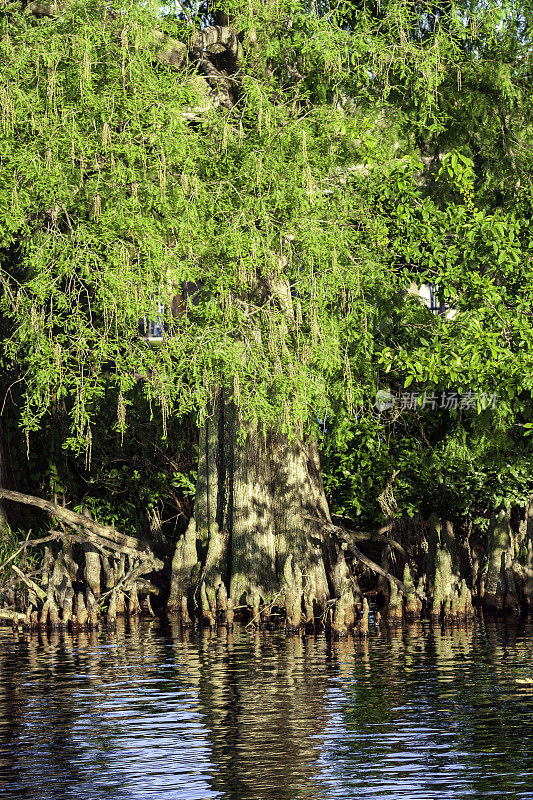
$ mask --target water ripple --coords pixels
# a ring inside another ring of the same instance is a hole
[[[322,637],[304,639],[236,630],[234,634],[182,633],[178,626],[149,621],[130,627],[119,627],[116,634],[14,635],[0,628],[0,794],[5,800],[77,798],[88,800],[326,800],[359,798],[397,800],[458,800],[499,797],[533,800],[533,688],[515,682],[533,676],[533,628],[478,623],[470,629],[445,631],[420,625],[371,637],[369,641],[328,642]]]

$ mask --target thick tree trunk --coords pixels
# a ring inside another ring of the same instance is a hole
[[[7,458],[3,437],[3,432],[0,420],[0,487],[8,488],[8,481]],[[8,518],[4,502],[0,498],[0,538],[6,534],[8,527]]]
[[[526,576],[523,589],[523,595],[525,606],[530,613],[533,609],[533,495],[529,500],[525,516],[525,538],[526,560]]]
[[[225,499],[223,516],[221,520],[224,530],[228,531],[231,556],[230,567],[229,594],[235,605],[247,604],[257,610],[261,604],[271,604],[279,587],[276,572],[276,553],[275,500],[272,489],[273,465],[269,457],[270,443],[254,423],[241,424],[239,431],[236,424],[239,414],[230,406],[228,416],[228,431],[223,440],[226,448],[225,466],[227,479],[228,495]],[[241,445],[237,440],[238,433],[246,437]]]
[[[499,519],[492,522],[489,534],[487,557],[487,564],[484,583],[483,607],[487,612],[500,613],[505,610],[514,613],[519,611],[519,606],[512,566],[513,556],[513,546],[510,525],[510,514],[507,513]]]
[[[234,608],[246,607],[252,611],[254,621],[267,618],[273,607],[284,607],[289,628],[312,623],[324,613],[332,588],[342,611],[335,622],[340,633],[353,626],[360,594],[352,578],[339,574],[338,549],[325,540],[321,523],[330,523],[330,517],[322,483],[317,445],[313,439],[290,441],[285,435],[271,430],[265,433],[255,423],[244,421],[235,406],[220,393],[200,437],[200,450],[194,516],[178,544],[174,558],[169,610],[183,609],[187,598],[200,607],[204,621],[209,624],[226,612],[228,621],[232,620]],[[333,580],[335,569],[340,580]]]
[[[289,623],[295,626],[300,624],[299,608],[302,600],[306,621],[312,622],[315,615],[323,613],[329,594],[326,567],[332,568],[336,563],[337,555],[324,539],[320,523],[332,523],[324,492],[317,445],[314,439],[303,441],[296,439],[290,443],[284,435],[271,433],[267,440],[271,469],[271,485],[272,507],[278,575],[283,571],[281,586],[284,593]],[[352,627],[354,611],[351,585],[340,583],[333,587],[339,606],[344,605]]]

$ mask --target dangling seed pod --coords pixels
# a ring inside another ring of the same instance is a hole
[[[93,201],[93,212],[95,221],[98,221],[101,211],[101,197],[99,193],[95,193]]]
[[[102,129],[102,143],[104,150],[107,150],[111,143],[111,133],[109,123],[105,122]]]

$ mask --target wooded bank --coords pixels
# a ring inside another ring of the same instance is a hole
[[[392,8],[311,8],[301,3],[224,3],[216,11],[204,4],[177,12],[92,2],[1,5],[0,309],[1,381],[7,434],[0,430],[1,546],[18,529],[16,546],[9,551],[3,617],[32,626],[90,625],[143,610],[179,614],[183,624],[230,625],[239,613],[256,624],[281,619],[293,631],[325,625],[338,636],[368,628],[365,593],[377,592],[383,618],[392,623],[425,615],[447,622],[466,620],[476,604],[490,614],[515,614],[531,609],[533,556],[530,495],[533,488],[531,373],[532,316],[531,111],[527,9],[521,9],[513,27],[504,8],[414,9],[402,2]],[[457,313],[452,317],[429,310],[407,290],[424,283]],[[471,406],[426,404],[438,393],[478,397]],[[178,326],[170,308],[181,286],[200,287],[183,306]],[[147,320],[163,331],[156,349],[138,331]],[[30,506],[36,515],[21,529],[9,512]],[[399,399],[393,408],[378,409],[374,400],[380,390]],[[408,387],[425,401],[408,404]],[[494,68],[495,45],[507,54]],[[32,561],[16,559],[44,545]],[[23,539],[36,518],[38,536]],[[499,405],[489,408],[483,398],[496,394]],[[41,511],[53,517],[49,531]]]
[[[235,616],[257,627],[275,621],[291,632],[327,629],[335,635],[368,634],[368,601],[359,587],[361,583],[376,598],[381,617],[386,625],[427,618],[446,624],[463,624],[474,616],[476,606],[491,615],[516,615],[532,611],[533,583],[533,498],[514,531],[507,516],[492,521],[487,552],[481,553],[475,542],[454,533],[452,524],[433,515],[426,521],[398,520],[390,526],[389,536],[379,532],[358,532],[324,522],[320,525],[338,541],[339,551],[325,590],[324,603],[307,606],[289,578],[268,603],[261,602],[235,607],[220,574],[215,593],[207,592],[206,578],[216,567],[215,557],[208,552],[204,564],[190,559],[191,571],[184,572],[183,543],[195,528],[191,524],[177,548],[171,575],[169,555],[157,557],[153,550],[166,549],[117,531],[56,504],[0,488],[0,497],[45,510],[64,529],[38,539],[29,537],[0,569],[11,568],[12,574],[3,587],[0,620],[15,627],[41,628],[114,626],[118,615],[155,614],[149,599],[154,597],[156,613],[177,614],[185,628],[195,624],[232,626]],[[45,544],[41,566],[31,577],[24,574],[14,562],[21,551]],[[364,555],[359,548],[364,542],[382,550],[381,565]],[[346,605],[346,583],[350,584],[355,612]],[[515,553],[527,554],[523,564]],[[405,549],[393,536],[406,540]],[[417,527],[417,538],[413,538],[413,524]],[[160,580],[164,569],[168,578]]]

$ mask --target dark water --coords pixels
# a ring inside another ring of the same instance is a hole
[[[0,629],[0,798],[108,800],[210,800],[320,800],[362,798],[408,799],[533,798],[533,685],[520,688],[515,679],[533,678],[533,629],[477,624],[467,631],[410,627],[396,633],[373,635],[367,643],[348,641],[329,644],[323,637],[303,639],[237,630],[233,635],[181,634],[179,628],[153,621],[119,630],[117,634],[25,636],[14,638],[10,630]]]

